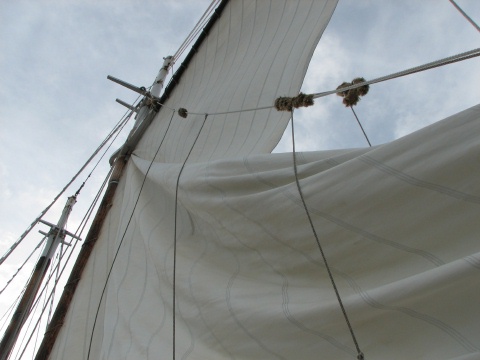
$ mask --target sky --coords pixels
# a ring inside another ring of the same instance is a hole
[[[0,256],[4,253],[77,171],[126,111],[115,99],[133,102],[137,95],[107,80],[108,74],[140,86],[150,86],[166,56],[174,54],[210,2],[205,0],[116,0],[54,0],[24,1],[2,0],[0,4],[0,199]],[[334,89],[343,82],[359,76],[371,79],[480,47],[480,34],[458,12],[448,0],[341,0],[313,56],[302,90],[307,93],[320,92]],[[373,145],[386,143],[479,103],[480,97],[480,59],[476,58],[459,63],[371,86],[370,92],[354,107]],[[350,110],[342,105],[341,98],[334,95],[316,100],[315,106],[296,112],[296,144],[299,151],[363,147],[367,144]],[[105,158],[83,189],[69,223],[69,231],[75,231],[91,198],[108,170],[108,162]],[[22,257],[41,237],[35,230],[26,240],[25,248],[8,263],[0,266],[0,288],[4,285]],[[85,172],[44,219],[55,223],[67,197],[75,192],[86,177]],[[480,2],[476,0],[456,0],[476,22],[480,24]],[[291,151],[291,140],[288,130],[275,151]],[[125,133],[111,150],[118,148],[125,139]],[[4,306],[4,300],[0,299],[0,308]]]

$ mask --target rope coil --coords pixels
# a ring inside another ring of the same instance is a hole
[[[296,108],[312,106],[314,103],[313,94],[307,94],[301,93],[295,97],[280,97],[275,100],[275,108],[279,111],[292,111],[293,108]]]
[[[178,111],[178,115],[183,118],[187,118],[188,114],[188,110],[184,108],[179,108]]]
[[[350,107],[356,105],[360,101],[360,97],[366,95],[369,90],[369,86],[370,85],[366,84],[359,87],[335,93],[339,96],[343,98],[343,103],[346,107]],[[367,81],[363,78],[360,77],[353,79],[351,83],[345,82],[338,86],[337,90],[361,83],[365,83]]]

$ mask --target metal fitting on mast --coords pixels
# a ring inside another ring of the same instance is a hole
[[[164,84],[165,79],[168,73],[169,68],[170,68],[173,63],[173,56],[168,56],[164,58],[164,62],[160,70],[159,71],[154,83],[154,84],[151,89],[151,94],[155,97],[159,97]]]

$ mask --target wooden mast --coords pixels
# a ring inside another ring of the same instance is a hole
[[[134,134],[128,139],[117,156],[113,165],[114,167],[107,189],[76,261],[50,323],[49,324],[41,344],[36,355],[35,360],[43,360],[48,359],[56,340],[58,334],[63,324],[70,304],[72,300],[78,284],[95,244],[98,239],[103,223],[112,204],[118,183],[123,173],[128,157],[133,151],[141,138],[159,110],[161,106],[156,111],[152,109],[140,123]],[[207,24],[206,25],[182,63],[179,68],[172,77],[162,96],[157,102],[162,105],[169,97],[200,46],[207,37],[210,30],[218,19],[229,0],[222,0]]]
[[[14,347],[21,330],[28,317],[35,299],[51,263],[51,260],[54,255],[57,248],[60,243],[64,242],[66,235],[79,239],[75,235],[65,230],[66,223],[73,207],[76,201],[76,196],[71,196],[68,199],[57,225],[41,220],[39,221],[51,227],[48,233],[40,232],[49,238],[48,239],[44,249],[34,269],[33,273],[26,286],[25,290],[19,303],[5,332],[0,345],[0,359],[4,360],[8,359]]]

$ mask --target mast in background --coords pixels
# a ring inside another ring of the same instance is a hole
[[[65,240],[66,235],[81,240],[77,236],[65,230],[66,223],[76,201],[76,195],[68,198],[57,225],[41,220],[39,221],[50,227],[50,231],[47,233],[40,231],[41,234],[45,235],[48,239],[45,247],[35,267],[32,275],[25,289],[25,291],[15,311],[0,344],[0,360],[7,360],[17,340],[21,330],[29,315],[34,301],[49,267],[52,259],[59,244],[62,243],[69,245]]]

